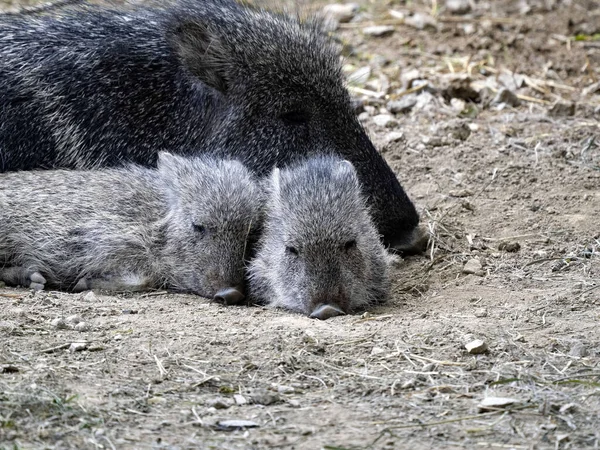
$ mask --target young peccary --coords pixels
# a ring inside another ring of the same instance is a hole
[[[96,288],[115,290],[137,290],[163,287],[194,293],[229,303],[239,303],[243,298],[244,263],[247,237],[260,225],[263,194],[259,184],[240,162],[214,159],[209,157],[185,158],[164,153],[159,154],[157,170],[131,165],[121,168],[92,171],[37,171],[0,174],[0,281],[43,290],[44,286],[73,290]]]
[[[397,248],[410,247],[419,216],[389,166],[377,152],[355,116],[343,79],[338,51],[313,20],[304,21],[285,15],[240,5],[231,0],[184,0],[162,11],[140,6],[134,11],[123,12],[85,5],[53,12],[50,16],[0,15],[0,172],[41,168],[83,168],[118,165],[125,161],[146,165],[155,165],[157,148],[167,148],[176,153],[197,152],[213,148],[225,149],[221,155],[238,159],[259,175],[267,175],[273,167],[312,155],[315,148],[322,148],[354,163],[377,226],[386,243]]]
[[[354,167],[347,161],[328,156],[311,158],[299,166],[273,171],[267,191],[268,195],[264,231],[259,241],[256,257],[251,261],[249,269],[249,291],[254,299],[267,304],[300,312],[315,318],[324,319],[337,315],[356,311],[387,299],[389,289],[388,256],[371,221]]]

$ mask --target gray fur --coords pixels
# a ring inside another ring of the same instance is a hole
[[[335,157],[324,156],[312,158],[297,166],[273,171],[267,190],[268,195],[263,236],[259,240],[257,253],[249,267],[249,290],[252,297],[260,302],[324,319],[340,312],[347,313],[363,309],[387,299],[389,289],[388,256],[379,239],[363,197],[356,172],[351,163]]]
[[[126,291],[165,287],[212,297],[217,291],[231,287],[241,290],[243,285],[246,241],[259,227],[263,195],[259,184],[241,163],[233,160],[218,160],[210,157],[186,158],[161,152],[156,170],[132,165],[121,168],[86,171],[37,171],[0,174],[0,278],[8,283],[40,288],[44,286],[75,290],[94,288]]]
[[[76,6],[52,11],[52,15],[0,15],[0,172],[41,168],[84,168],[121,165],[124,161],[153,166],[159,147],[177,153],[215,152],[219,155],[238,159],[259,176],[267,176],[274,166],[289,164],[316,153],[315,149],[339,155],[354,164],[378,228],[388,246],[409,247],[419,219],[415,209],[384,159],[380,156],[356,118],[344,81],[338,52],[328,37],[321,33],[317,22],[240,5],[230,0],[181,0],[178,5],[163,10],[140,6],[126,12],[90,6]]]

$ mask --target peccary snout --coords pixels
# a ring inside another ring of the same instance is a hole
[[[332,156],[312,157],[296,166],[273,171],[267,191],[268,198],[262,235],[259,241],[256,255],[249,266],[249,292],[259,302],[299,312],[311,317],[322,319],[356,311],[386,300],[389,290],[388,257],[370,217],[353,164]]]
[[[239,305],[245,298],[244,294],[241,291],[241,289],[231,288],[220,289],[214,296],[214,300],[224,304],[225,305]]]
[[[323,320],[340,315],[345,315],[346,313],[341,309],[335,305],[331,304],[321,304],[311,313],[309,317],[318,319]]]

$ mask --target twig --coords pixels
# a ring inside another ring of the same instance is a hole
[[[39,351],[39,353],[52,353],[56,351],[64,349],[69,348],[71,344],[70,343],[66,343],[58,346],[47,348]]]

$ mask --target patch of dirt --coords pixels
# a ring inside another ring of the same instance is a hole
[[[479,1],[469,16],[455,16],[442,9],[436,11],[437,29],[420,30],[396,22],[393,35],[379,38],[362,35],[363,26],[389,22],[388,9],[429,15],[433,5],[423,2],[363,2],[354,22],[341,25],[338,34],[345,47],[349,73],[368,65],[371,78],[353,88],[362,103],[361,120],[417,205],[432,241],[426,255],[406,258],[395,267],[393,300],[363,316],[338,317],[322,322],[281,311],[255,307],[223,307],[198,297],[162,294],[115,296],[0,289],[0,448],[225,448],[353,449],[358,448],[598,448],[600,439],[600,232],[598,216],[600,209],[600,92],[589,88],[599,80],[600,47],[594,38],[600,18],[597,1]],[[389,113],[387,100],[404,98],[411,88],[417,104],[406,113],[393,114],[386,127],[377,126],[373,116]],[[495,91],[517,79],[510,89],[520,97],[520,106],[485,103],[483,85]],[[512,405],[483,411],[478,405],[487,397],[512,398]],[[414,69],[430,86],[403,85],[403,75]],[[476,355],[466,352],[466,342],[483,339],[489,351]],[[575,110],[556,115],[549,112],[555,102],[576,102]],[[258,427],[243,429],[225,428],[228,419],[252,420]],[[476,274],[463,274],[464,265],[475,258]],[[464,92],[477,94],[473,100],[461,98]],[[52,321],[67,318],[64,327]]]

